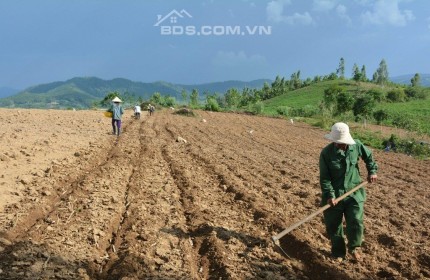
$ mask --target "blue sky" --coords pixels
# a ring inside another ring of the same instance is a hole
[[[176,83],[189,84],[230,80],[242,80],[247,81],[260,78],[274,78],[279,75],[289,78],[293,72],[300,70],[302,78],[328,74],[335,71],[342,56],[345,60],[346,75],[351,76],[353,64],[366,66],[368,78],[372,76],[382,58],[386,60],[390,76],[414,73],[430,73],[430,5],[428,0],[240,0],[233,1],[211,0],[196,1],[172,0],[37,0],[0,0],[0,86],[22,89],[34,85],[84,76],[94,76],[106,79],[120,77],[142,82],[165,81]],[[156,26],[159,17],[164,20]]]

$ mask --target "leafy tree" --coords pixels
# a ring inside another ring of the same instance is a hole
[[[332,85],[328,88],[324,90],[323,105],[326,108],[331,112],[333,112],[334,108],[336,108],[337,97],[344,89],[338,85],[336,84],[334,85]]]
[[[351,93],[349,93],[345,91],[340,91],[342,92],[339,92],[336,98],[336,112],[337,114],[341,114],[350,111],[353,107],[354,103],[354,99]]]
[[[239,106],[243,107],[261,100],[262,98],[261,99],[262,92],[256,89],[254,89],[244,88],[242,91]]]
[[[335,80],[337,79],[337,75],[334,71],[333,73],[328,74],[330,75],[325,75],[322,80],[326,81],[329,80]]]
[[[361,69],[361,81],[366,82],[367,82],[368,78],[367,80],[366,69],[366,68],[364,64]]]
[[[156,92],[150,97],[150,101],[153,103],[157,104],[161,104],[162,98],[161,93],[157,92]]]
[[[363,96],[357,98],[353,106],[353,112],[356,117],[361,116],[365,118],[363,119],[367,119],[370,115],[371,116],[375,105],[375,101],[371,96],[367,95],[363,95]]]
[[[385,85],[388,81],[388,68],[385,60],[383,59],[382,59],[377,70],[376,71],[373,77],[373,81],[378,84],[383,85]]]
[[[287,92],[288,89],[287,88],[286,82],[284,78],[280,78],[279,76],[276,76],[275,80],[271,85],[271,93],[272,97],[278,96],[283,94]]]
[[[255,114],[260,114],[262,113],[264,109],[264,105],[263,102],[260,101],[256,102],[257,103],[251,105],[250,111]]]
[[[270,99],[272,96],[272,90],[268,83],[266,82],[265,82],[262,89],[262,100]]]
[[[393,102],[404,102],[406,98],[406,95],[403,89],[399,88],[398,89],[394,89],[389,91],[387,94],[387,99]]]
[[[373,115],[375,119],[377,122],[377,124],[381,124],[381,122],[387,119],[388,119],[389,116],[387,112],[386,111],[381,109],[382,110],[379,110],[373,113]]]
[[[345,61],[343,57],[341,59],[340,57],[339,65],[336,71],[336,74],[341,78],[339,79],[344,79],[345,69]]]
[[[190,97],[190,105],[193,107],[198,107],[199,105],[199,94],[197,90],[198,89],[193,89],[191,94]]]
[[[184,88],[181,92],[181,95],[183,103],[186,104],[187,102],[188,94],[186,90]]]
[[[289,84],[289,88],[292,90],[300,88],[302,83],[300,79],[300,70],[298,70],[298,71],[292,74],[291,77]]]
[[[414,87],[419,87],[420,85],[420,81],[421,79],[419,73],[416,73],[412,79],[411,80],[411,86]]]
[[[169,96],[165,96],[163,99],[162,104],[163,106],[170,107],[174,107],[176,105],[176,101],[175,97]]]
[[[353,70],[352,77],[353,75],[353,80],[357,82],[361,81],[362,78],[361,73],[356,63],[355,62],[353,66]]]
[[[375,101],[380,102],[384,101],[385,97],[385,96],[384,92],[378,89],[370,89],[366,94],[370,95]]]
[[[116,97],[122,99],[119,92],[115,91],[111,92],[109,92],[100,103],[101,106],[106,107],[110,105],[112,100]]]
[[[216,99],[216,94],[214,95],[207,94],[206,99],[205,110],[218,112],[219,110],[220,112],[220,107]]]
[[[415,86],[410,86],[406,88],[405,87],[404,91],[408,99],[413,99],[420,98],[422,91],[419,87]]]
[[[227,91],[224,96],[225,98],[226,105],[231,108],[233,108],[238,107],[238,106],[240,102],[240,95],[237,89],[233,88]]]

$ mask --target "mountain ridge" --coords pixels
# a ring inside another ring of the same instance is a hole
[[[87,108],[91,107],[93,103],[99,101],[105,97],[108,92],[117,91],[121,93],[128,93],[144,99],[149,99],[152,94],[159,91],[164,96],[168,95],[174,97],[179,101],[182,99],[181,92],[185,90],[190,93],[194,88],[198,90],[201,97],[205,92],[224,94],[228,89],[233,88],[241,89],[246,87],[253,88],[261,88],[265,82],[272,82],[268,79],[259,79],[246,82],[234,80],[219,82],[189,85],[185,84],[176,84],[163,81],[159,81],[148,83],[140,82],[122,78],[117,78],[106,80],[96,77],[76,77],[63,81],[59,81],[31,86],[11,96],[0,98],[0,107],[42,108],[50,107],[54,104],[59,108]]]
[[[407,85],[409,85],[411,84],[411,80],[414,76],[416,74],[403,74],[405,75],[394,76],[396,77],[391,77],[390,80],[395,83]],[[422,73],[417,73],[420,75],[421,85],[422,86],[426,87],[430,87],[430,74]]]

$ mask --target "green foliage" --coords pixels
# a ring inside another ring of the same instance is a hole
[[[411,80],[411,86],[414,87],[419,87],[421,82],[421,78],[419,74],[420,73],[416,73],[412,79]]]
[[[383,143],[383,139],[381,135],[377,133],[373,132],[369,130],[362,130],[358,129],[351,132],[352,135],[354,139],[359,139],[364,145],[379,149],[381,149],[384,147],[382,143]]]
[[[250,112],[254,114],[260,114],[262,113],[264,109],[264,105],[263,102],[259,101],[253,104],[250,104],[248,107],[248,112]]]
[[[403,153],[416,157],[424,159],[430,157],[430,144],[423,141],[418,141],[414,139],[400,139],[397,135],[392,134],[390,138],[383,140],[383,146],[391,148],[388,150]]]
[[[361,81],[363,82],[367,82],[368,80],[366,72],[366,68],[364,64],[361,69]]]
[[[425,99],[427,98],[427,94],[425,92],[423,88],[416,86],[409,86],[404,89],[404,93],[405,93],[408,100],[415,99]]]
[[[386,111],[381,109],[382,110],[378,110],[373,113],[373,116],[377,122],[377,124],[381,124],[383,122],[381,121],[387,120],[389,116],[387,112]]]
[[[337,107],[337,101],[338,95],[342,92],[344,92],[344,88],[343,88],[338,84],[334,84],[324,90],[323,103],[324,107],[328,109],[329,111],[333,113],[335,108]]]
[[[188,94],[186,90],[182,90],[181,93],[182,101],[185,105],[187,102]]]
[[[190,106],[194,108],[197,108],[199,105],[199,94],[197,90],[198,89],[193,89],[191,94],[190,97]]]
[[[318,114],[319,112],[319,108],[315,106],[311,105],[307,105],[303,107],[291,110],[291,112],[290,116],[305,117],[311,117]]]
[[[385,100],[385,94],[382,90],[375,88],[368,90],[366,94],[367,94],[373,98],[376,102],[381,102]]]
[[[300,77],[300,70],[296,71],[298,72],[294,72],[291,76],[291,79],[289,83],[289,88],[290,90],[299,89],[301,87],[302,83]],[[337,76],[336,77],[337,79]]]
[[[338,114],[339,115],[349,111],[353,108],[354,102],[354,98],[351,93],[344,91],[340,91],[336,98],[336,114]]]
[[[387,94],[386,99],[392,102],[404,102],[406,98],[406,95],[403,89],[402,88],[398,88],[396,89],[390,90]]]
[[[225,93],[224,97],[226,106],[229,108],[236,108],[239,106],[241,97],[239,91],[236,89],[230,89]]]
[[[207,98],[205,106],[205,110],[209,111],[213,111],[218,112],[221,110],[219,105],[216,99],[217,98],[212,97],[208,97],[210,98]]]
[[[287,106],[279,106],[276,110],[279,115],[286,116],[290,116],[291,111],[292,113],[292,108]]]
[[[376,84],[384,85],[388,83],[389,74],[388,73],[388,68],[385,60],[383,58],[380,63],[378,68],[373,76],[373,82],[378,83]]]
[[[103,107],[105,107],[109,106],[112,102],[112,100],[116,97],[120,98],[122,101],[122,97],[121,97],[119,92],[115,91],[111,92],[110,92],[107,94],[106,95],[102,101],[100,101],[100,105]]]
[[[375,101],[371,96],[367,95],[363,95],[363,96],[357,98],[353,106],[353,110],[354,116],[360,116],[365,118],[366,119],[370,116],[371,116],[375,105]]]
[[[345,61],[343,57],[341,57],[339,63],[339,65],[336,71],[336,73],[339,77],[340,79],[344,79],[345,77]]]
[[[412,116],[404,114],[393,114],[391,117],[392,121],[392,125],[396,127],[405,129],[411,131],[420,131],[420,125],[419,121],[412,117]]]
[[[157,104],[161,104],[161,98],[162,100],[161,93],[157,92],[156,92],[150,97],[150,102]]]
[[[160,105],[164,106],[165,107],[174,107],[176,104],[176,99],[174,97],[170,96],[167,96],[163,97],[161,101],[162,101]]]
[[[357,65],[357,64],[354,63],[353,68],[352,77],[354,81],[358,82],[362,80],[362,74],[359,69]]]

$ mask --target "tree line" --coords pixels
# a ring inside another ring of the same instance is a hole
[[[199,93],[196,88],[189,92],[182,89],[181,96],[181,101],[170,95],[164,95],[159,92],[153,93],[148,102],[164,107],[172,107],[180,105],[214,111],[231,110],[242,110],[260,114],[264,108],[263,101],[285,94],[292,91],[325,81],[348,80],[345,76],[345,59],[341,57],[337,69],[327,75],[317,75],[312,78],[301,79],[301,70],[292,73],[289,79],[277,75],[272,83],[265,82],[262,88],[246,88],[241,89],[231,88],[224,93],[213,93],[207,92]],[[321,111],[332,116],[338,116],[351,110],[356,117],[369,118],[373,113],[372,109],[376,102],[381,102],[387,100],[393,102],[399,102],[420,97],[420,77],[418,73],[411,77],[411,86],[390,90],[385,96],[384,92],[373,89],[366,92],[359,90],[355,92],[350,92],[339,86],[335,85],[325,90],[323,101],[318,108],[308,110],[289,108],[286,113],[286,108],[279,108],[278,113],[282,115],[311,115]],[[367,76],[365,64],[360,67],[354,62],[349,80],[355,81],[358,86],[361,82],[374,84],[382,86],[394,86],[389,80],[388,66],[383,58],[370,80]],[[114,96],[122,96],[117,91],[109,94],[100,104],[104,105]],[[144,101],[126,93],[122,95],[131,102],[142,102]],[[377,119],[383,118],[384,114],[379,113]]]

